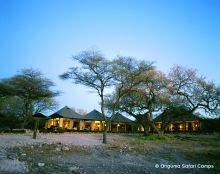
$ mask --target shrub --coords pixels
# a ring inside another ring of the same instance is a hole
[[[158,140],[166,140],[168,137],[161,135],[157,135],[154,134],[146,136],[142,136],[141,135],[140,140],[149,140],[153,141]]]
[[[3,129],[7,129],[8,132],[8,128],[9,129],[13,130],[12,129],[20,128],[21,123],[21,119],[20,121],[19,118],[13,115],[5,115],[1,114],[0,117],[0,127]]]

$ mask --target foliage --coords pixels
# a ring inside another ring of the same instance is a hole
[[[5,115],[1,113],[0,116],[0,132],[3,131],[8,131],[13,129],[18,128],[20,127],[22,122],[21,121],[18,116],[17,118],[15,115],[10,115],[12,114]]]
[[[111,64],[109,61],[98,52],[94,51],[85,51],[73,57],[73,61],[74,59],[78,64],[78,66],[76,66],[69,68],[69,71],[65,73],[60,76],[62,79],[71,79],[77,84],[81,84],[96,90],[97,91],[99,96],[103,96],[103,92],[106,87],[110,87],[112,83]]]
[[[167,91],[169,96],[169,99],[164,107],[161,111],[160,117],[162,118],[162,123],[161,130],[164,131],[167,125],[171,122],[173,117],[184,115],[194,115],[195,111],[200,111],[204,112],[204,111],[213,117],[214,115],[218,115],[220,110],[220,87],[213,82],[207,81],[204,76],[199,76],[195,69],[186,68],[181,66],[174,66],[170,71],[168,76],[169,82],[167,87]]]
[[[106,94],[106,89],[112,86],[113,84],[112,63],[106,59],[103,55],[96,51],[85,51],[73,57],[73,59],[78,66],[74,66],[70,68],[68,72],[66,72],[60,76],[63,79],[71,79],[76,84],[80,84],[95,90],[100,98],[101,102],[101,110],[103,118],[106,123],[106,125],[103,132],[103,143],[106,143],[107,141],[106,137],[107,131],[109,127],[109,121],[106,116],[104,108],[105,107],[105,103],[104,98]]]
[[[4,97],[4,100],[0,101],[0,112],[4,115],[13,115],[17,117],[21,117],[23,113],[22,106],[22,102],[21,98],[20,98],[16,96],[7,96],[9,97]]]
[[[28,125],[31,121],[32,117],[31,116],[36,112],[40,112],[48,110],[53,109],[57,106],[57,104],[54,100],[53,97],[57,96],[60,93],[52,91],[51,89],[54,85],[54,83],[50,80],[44,77],[43,76],[41,72],[31,69],[24,69],[18,74],[10,78],[1,80],[0,87],[0,92],[1,100],[4,102],[8,102],[7,100],[10,96],[13,99],[19,98],[22,110],[22,114],[24,122],[24,127],[28,126]],[[5,110],[5,108],[2,109]]]
[[[109,123],[114,116],[116,111],[126,112],[128,114],[136,118],[137,122],[143,126],[146,135],[150,127],[151,127],[158,132],[153,122],[153,114],[156,113],[161,112],[164,118],[169,119],[171,111],[171,115],[191,113],[197,110],[202,109],[210,113],[219,113],[220,93],[220,88],[213,83],[206,81],[204,77],[199,77],[195,70],[184,68],[180,66],[174,66],[168,76],[155,68],[152,62],[140,61],[130,57],[117,57],[111,61],[107,59],[97,51],[85,51],[73,57],[76,66],[70,67],[68,71],[60,76],[63,79],[71,79],[74,83],[83,85],[95,90],[100,98],[101,109],[103,117],[106,123],[105,132],[108,130]],[[111,116],[110,119],[106,119],[106,109]],[[107,93],[108,89],[115,89],[111,94]]]
[[[166,93],[168,80],[167,79],[165,75],[161,72],[155,69],[152,65],[150,66],[149,64],[145,64],[146,67],[148,65],[148,69],[140,68],[143,66],[143,62],[139,62],[139,66],[136,70],[132,71],[130,71],[130,73],[133,78],[129,81],[129,85],[130,87],[125,89],[126,91],[125,95],[122,96],[120,103],[120,110],[129,114],[136,118],[137,121],[142,125],[143,125],[145,135],[149,134],[148,133],[149,127],[150,125],[154,130],[158,132],[153,122],[153,113],[158,111],[162,109],[163,105],[167,102],[167,97]],[[136,73],[137,70],[140,73]]]
[[[192,112],[196,111],[197,110],[202,110],[210,114],[216,114],[216,115],[220,113],[220,86],[217,86],[214,82],[208,81],[207,82],[206,78],[197,74],[196,70],[179,66],[174,66],[169,74],[169,78],[171,82],[170,91],[170,97],[172,100],[172,104],[178,104],[184,106],[188,110]]]

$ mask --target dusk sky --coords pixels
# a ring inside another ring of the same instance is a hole
[[[166,73],[174,65],[178,64],[192,68],[198,69],[199,73],[214,81],[219,85],[220,81],[220,0],[19,0],[0,0],[0,78],[7,78],[13,76],[20,70],[24,68],[33,68],[39,70],[47,77],[54,81],[57,89],[63,91],[62,95],[56,98],[60,105],[60,108],[66,105],[77,108],[83,108],[88,112],[94,109],[99,110],[99,98],[95,93],[91,93],[91,89],[79,85],[75,85],[68,81],[61,80],[58,76],[67,70],[73,63],[71,56],[83,51],[91,48],[101,50],[104,55],[109,58],[113,58],[118,55],[125,56],[131,56],[139,59],[143,59],[156,62],[155,66]]]

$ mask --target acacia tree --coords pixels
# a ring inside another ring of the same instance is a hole
[[[53,98],[43,97],[45,98],[41,98],[37,100],[33,101],[32,106],[33,104],[33,113],[39,113],[49,110],[53,111],[57,109],[58,104],[57,101],[53,100],[55,99]],[[58,93],[57,91],[55,95],[58,95]]]
[[[179,101],[179,103],[185,107],[189,111],[192,113],[197,110],[201,109],[210,114],[212,114],[219,113],[220,105],[220,86],[215,85],[215,84],[216,83],[207,81],[205,77],[199,76],[196,71],[197,70],[187,68],[180,66],[176,66],[171,69],[170,75],[169,73],[169,78],[171,82],[171,91],[170,89],[174,101]]]
[[[210,82],[206,80],[206,78],[198,75],[196,70],[179,66],[174,66],[171,70],[168,76],[170,82],[169,89],[169,101],[168,106],[164,107],[164,111],[161,113],[162,119],[162,131],[164,131],[165,127],[171,122],[173,117],[179,115],[188,114],[192,114],[196,111],[200,111],[202,110],[211,115],[216,115],[220,113],[220,86],[217,86],[214,82]]]
[[[85,51],[75,56],[73,56],[73,60],[75,60],[78,64],[78,66],[76,66],[69,68],[69,71],[59,76],[63,79],[71,79],[76,84],[80,84],[95,90],[100,98],[100,101],[102,116],[105,123],[103,134],[103,143],[107,143],[107,133],[109,126],[109,122],[106,116],[105,109],[105,101],[106,89],[111,87],[114,83],[113,79],[112,66],[112,62],[108,60],[102,55],[99,52],[95,51]]]
[[[106,97],[105,104],[106,109],[107,109],[111,116],[109,120],[109,123],[116,114],[116,111],[120,111],[121,106],[123,102],[123,99],[130,91],[132,89],[139,83],[135,80],[139,74],[140,75],[143,71],[147,71],[152,68],[152,64],[144,61],[137,61],[130,57],[118,57],[112,61],[112,69],[114,84],[115,89],[111,94]]]
[[[158,71],[154,69],[150,69],[146,70],[142,70],[142,72],[137,76],[136,74],[135,77],[132,83],[134,83],[133,87],[129,89],[127,94],[122,98],[120,106],[120,109],[136,118],[137,121],[143,126],[144,130],[144,135],[148,135],[149,127],[150,127],[159,134],[159,132],[155,126],[153,120],[153,113],[161,110],[163,106],[167,99],[166,91],[167,83],[167,79],[163,73]]]
[[[17,75],[11,78],[1,80],[0,85],[0,97],[1,95],[3,99],[3,101],[6,96],[15,96],[19,97],[22,103],[23,128],[24,127],[26,127],[32,119],[32,115],[36,112],[48,110],[56,107],[57,105],[53,98],[59,94],[59,92],[55,91],[55,92],[50,89],[54,86],[54,83],[50,80],[44,77],[43,76],[40,72],[32,69],[24,69]]]

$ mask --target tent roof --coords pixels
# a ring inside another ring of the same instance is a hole
[[[83,119],[88,120],[103,121],[104,121],[104,120],[101,113],[98,111],[94,109],[94,110],[90,112],[86,115],[85,116]]]
[[[48,117],[41,113],[34,113],[36,114],[32,115],[32,117],[37,118],[46,118]]]
[[[72,118],[79,119],[83,119],[83,116],[77,113],[68,107],[66,106],[64,107],[53,114],[49,116],[53,118],[59,117],[64,118]]]
[[[120,122],[129,123],[133,121],[131,120],[119,113],[116,113],[111,122]]]
[[[189,114],[185,115],[180,115],[176,116],[176,115],[171,116],[171,121],[187,121],[200,120],[201,118],[193,114]],[[154,122],[161,122],[162,120],[162,115],[160,115],[154,119]]]
[[[99,111],[95,110],[94,110],[90,112],[83,118],[86,120],[91,120],[100,121],[104,121],[104,120],[101,113]],[[112,120],[110,121],[113,122],[131,122],[133,121],[129,119],[119,113],[116,113]],[[109,119],[109,117],[106,118]]]

